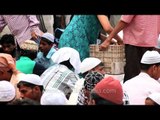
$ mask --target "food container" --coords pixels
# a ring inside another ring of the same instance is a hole
[[[93,44],[91,44],[90,47],[90,57],[94,57],[98,58],[103,62],[105,66],[105,70],[107,74],[123,74],[124,72],[125,58],[124,45],[116,45],[114,44],[109,46],[108,49],[107,49],[104,51],[99,51],[99,45]]]

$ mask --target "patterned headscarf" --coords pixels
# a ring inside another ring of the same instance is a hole
[[[20,48],[24,50],[37,51],[38,51],[38,45],[35,41],[31,40],[26,40],[25,42],[20,45]]]
[[[104,77],[104,75],[98,72],[94,71],[90,71],[85,77],[84,85],[85,89],[89,90],[90,91],[94,88],[97,83],[101,81]]]

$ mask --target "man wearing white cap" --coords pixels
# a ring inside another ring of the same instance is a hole
[[[16,96],[16,90],[14,86],[9,82],[5,80],[1,80],[3,81],[0,81],[0,105],[4,104],[2,105],[7,104],[13,100],[14,100],[14,99]]]
[[[107,38],[100,46],[100,50],[105,50],[111,43],[112,39],[118,33],[123,30],[123,41],[125,49],[125,57],[124,78],[123,82],[124,82],[136,76],[140,73],[140,61],[142,57],[143,54],[148,50],[153,50],[154,48],[157,44],[158,37],[160,33],[159,29],[160,29],[159,23],[160,17],[159,15],[122,15],[119,21],[112,32],[110,34]]]
[[[45,67],[46,69],[54,64],[51,58],[53,54],[57,51],[55,47],[54,41],[55,37],[50,33],[46,32],[48,33],[45,33],[42,35],[39,47],[40,52],[38,52],[37,56],[38,57],[34,60]]]
[[[93,72],[98,72],[98,73],[103,75],[103,77],[105,76],[105,72],[104,65],[100,59],[93,57],[87,57],[89,58],[85,58],[82,62],[80,66],[80,71],[83,77],[84,78],[85,78],[85,76],[90,72],[88,71]],[[84,86],[83,82],[84,84],[84,80],[83,78],[81,81],[81,86],[82,86],[80,91],[78,95],[77,103],[78,105],[82,105],[86,104],[84,102],[85,97],[84,94],[84,88],[85,90]]]
[[[141,70],[140,74],[129,80],[124,83],[123,86],[124,91],[126,92],[129,98],[130,105],[145,105],[145,100],[149,94],[156,92],[159,92],[160,94],[160,85],[158,81],[158,80],[160,76],[160,54],[156,51],[146,51],[142,57],[141,62]]]
[[[78,75],[80,67],[81,61],[80,62],[80,57],[78,51],[72,48],[68,47],[65,47],[61,48],[56,52],[55,53],[52,57],[53,62],[56,63],[56,64],[50,67],[46,70],[44,72],[41,76],[43,83],[44,90],[51,89],[55,89],[55,88],[60,90],[63,91],[66,96],[67,99],[69,99],[72,92],[74,91],[76,83],[79,79]]]
[[[83,75],[84,78],[86,74],[90,71],[96,71],[104,75],[105,75],[104,65],[100,59],[93,57],[87,57],[89,58],[85,58],[82,62],[80,66],[80,71]]]
[[[28,74],[33,74],[31,73],[35,74],[40,75],[45,71],[45,67],[42,65],[34,61],[35,57],[36,58],[38,50],[38,45],[35,41],[31,40],[26,40],[25,42],[21,44],[20,49],[20,57],[16,62],[16,68],[23,73]]]
[[[16,86],[19,81],[19,79],[25,75],[25,74],[17,70],[16,67],[15,59],[9,54],[4,53],[0,53],[0,81],[3,80],[9,81],[10,82],[15,86],[16,90],[16,98],[19,98],[20,96],[20,94]]]
[[[17,85],[18,89],[19,88],[21,98],[23,99],[24,98],[28,98],[36,101],[40,103],[40,99],[42,95],[43,88],[41,79],[38,75],[34,74],[26,74],[23,78],[22,77]]]

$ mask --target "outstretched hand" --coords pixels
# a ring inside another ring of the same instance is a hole
[[[106,50],[109,46],[110,45],[110,41],[106,40],[99,46],[99,50],[102,51]]]
[[[102,51],[106,50],[109,46],[111,44],[119,45],[123,45],[123,43],[124,45],[123,40],[117,40],[119,41],[112,39],[113,40],[109,40],[108,38],[99,46],[99,50]]]

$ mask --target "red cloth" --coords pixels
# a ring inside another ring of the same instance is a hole
[[[105,78],[102,80],[97,84],[96,85],[94,89],[95,92],[101,97],[107,100],[117,104],[123,104],[123,93],[122,86],[119,80],[114,79],[114,78],[110,76],[106,78]]]

